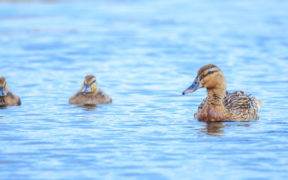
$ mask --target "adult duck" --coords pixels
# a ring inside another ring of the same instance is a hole
[[[194,92],[200,88],[206,88],[207,92],[207,96],[199,106],[198,111],[194,115],[195,118],[201,121],[206,121],[210,122],[217,121],[247,121],[255,119],[259,119],[258,115],[258,111],[262,106],[262,102],[256,99],[250,95],[246,95],[243,91],[238,91],[230,93],[226,91],[226,80],[222,71],[216,66],[212,64],[208,64],[200,68],[196,77],[194,81],[191,86],[186,89],[183,93],[183,95]]]
[[[69,103],[72,104],[83,104],[87,105],[102,104],[107,104],[112,103],[112,99],[107,95],[99,89],[97,85],[95,76],[91,75],[87,75],[85,78],[81,88],[79,92],[78,92],[69,99]]]
[[[20,98],[8,90],[8,88],[5,77],[0,77],[0,106],[17,106],[21,105],[21,101]]]

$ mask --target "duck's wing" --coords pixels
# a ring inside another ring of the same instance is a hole
[[[94,98],[95,104],[107,104],[112,103],[112,99],[106,94],[102,91],[100,89],[95,96],[95,100]]]
[[[82,104],[81,99],[83,99],[83,96],[81,92],[77,92],[77,93],[69,98],[69,103],[72,104]]]
[[[258,114],[258,107],[259,107],[256,99],[250,95],[246,95],[243,91],[236,91],[232,93],[230,93],[226,92],[226,95],[223,101],[223,103],[228,112],[230,113],[232,120],[237,121],[247,121],[255,119],[259,119]]]
[[[21,101],[19,97],[11,92],[8,92],[6,98],[5,96],[5,100],[7,104],[7,105],[12,106],[17,106],[21,105]]]

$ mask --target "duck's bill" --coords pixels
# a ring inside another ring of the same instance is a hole
[[[0,87],[0,96],[6,96],[7,95],[5,91],[5,87]]]
[[[90,93],[91,92],[91,88],[89,84],[84,84],[84,89],[83,87],[82,93]]]
[[[200,87],[199,79],[197,76],[190,87],[188,87],[185,91],[184,90],[182,94],[184,95],[187,94],[192,93],[199,89]]]

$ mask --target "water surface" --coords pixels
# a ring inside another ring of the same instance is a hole
[[[1,76],[5,76],[10,90],[21,97],[23,106],[0,109],[0,169],[1,179],[184,179],[288,179],[288,125],[287,121],[288,87],[288,2],[280,0],[230,1],[221,0],[216,2],[211,0],[193,1],[184,0],[134,1],[83,1],[79,1],[0,3],[0,58]],[[225,72],[228,90],[242,90],[262,100],[264,104],[259,120],[242,123],[236,122],[207,124],[193,119],[193,115],[206,93],[204,89],[183,97],[180,93],[191,84],[198,69],[209,62],[217,65]],[[113,104],[88,107],[69,105],[68,98],[79,90],[84,77],[88,74],[94,74],[101,89],[113,98]]]

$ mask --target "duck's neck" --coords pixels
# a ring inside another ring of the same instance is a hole
[[[207,91],[208,93],[206,101],[206,106],[205,104],[202,110],[197,117],[200,121],[224,121],[229,119],[229,114],[224,106],[223,101],[226,92],[226,88],[217,88],[209,89],[208,87]]]
[[[222,87],[214,88],[207,88],[207,103],[208,105],[219,106],[223,106],[223,100],[225,96],[226,92],[226,86]]]

